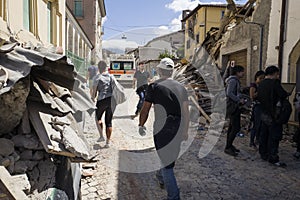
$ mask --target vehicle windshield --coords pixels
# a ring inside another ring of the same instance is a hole
[[[133,70],[133,62],[123,62],[119,61],[121,62],[111,62],[110,69],[113,70]]]

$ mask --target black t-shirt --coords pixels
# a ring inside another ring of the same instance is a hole
[[[156,107],[154,108],[155,114],[155,116],[159,117],[163,115],[156,115],[163,111],[166,115],[164,116],[172,115],[177,116],[181,116],[181,106],[184,101],[188,101],[188,97],[186,89],[181,84],[174,80],[170,79],[160,79],[155,82],[149,85],[148,89],[146,94],[145,101],[147,101],[154,104],[154,106],[159,105],[160,108]]]
[[[268,79],[266,78],[260,83],[257,89],[257,100],[261,103],[261,107],[263,111],[273,116],[275,111],[276,103],[280,100],[285,98],[289,95],[288,94],[283,88],[281,85],[280,80],[276,79]]]
[[[157,149],[161,148],[168,144],[175,136],[179,130],[181,121],[182,111],[181,107],[184,101],[188,101],[188,97],[186,89],[181,84],[174,80],[170,79],[162,80],[164,79],[160,79],[149,85],[146,94],[145,101],[149,102],[154,104],[154,111],[155,115],[154,126],[154,141]]]
[[[136,71],[134,75],[134,78],[138,79],[137,80],[137,88],[142,87],[140,86],[147,85],[148,83],[148,79],[150,76],[149,72],[145,71],[144,72],[138,71]]]

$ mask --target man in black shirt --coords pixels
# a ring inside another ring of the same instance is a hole
[[[180,150],[180,145],[183,140],[187,140],[188,134],[189,115],[188,106],[188,97],[186,89],[178,82],[170,78],[172,75],[174,66],[174,62],[169,58],[163,58],[157,68],[160,79],[149,85],[146,95],[145,101],[140,114],[139,124],[141,132],[146,128],[143,127],[147,119],[151,107],[153,103],[155,116],[154,125],[154,141],[156,149],[162,165],[162,169],[158,171],[157,175],[160,185],[165,185],[168,195],[168,199],[180,199],[179,191],[173,169]]]
[[[279,161],[278,150],[279,142],[282,138],[282,133],[283,129],[282,124],[276,122],[275,117],[276,105],[278,101],[287,98],[288,94],[282,87],[279,78],[279,69],[275,66],[268,66],[265,71],[265,78],[258,87],[257,95],[257,99],[260,103],[262,115],[261,116],[261,122],[259,144],[259,151],[261,158],[268,161],[274,165],[283,167],[287,165]]]
[[[145,94],[148,86],[148,82],[150,82],[150,76],[149,72],[145,71],[143,62],[140,62],[139,64],[138,71],[135,72],[133,82],[133,90],[135,87],[135,83],[136,85],[136,93],[137,93],[139,97],[139,101],[137,105],[137,108],[135,114],[137,116],[141,109],[143,105],[145,98]]]

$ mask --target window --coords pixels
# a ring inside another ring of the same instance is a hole
[[[187,40],[186,47],[188,50],[190,47],[190,40]]]
[[[4,18],[2,19],[6,21],[6,0],[0,0],[0,17]]]
[[[31,28],[31,0],[23,0],[23,25],[24,29],[28,30],[29,32]]]
[[[126,63],[122,64],[124,65],[124,70],[132,70],[133,68],[133,63]]]
[[[200,41],[200,35],[198,33],[196,36],[196,42],[199,43]]]
[[[114,70],[120,70],[121,67],[119,62],[113,62],[111,66],[111,69]]]
[[[74,15],[77,17],[83,17],[83,1],[81,0],[75,0],[74,3],[75,8],[74,9]]]
[[[38,36],[38,17],[37,12],[38,14],[37,4],[37,0],[23,0],[23,28],[28,31],[29,31],[35,35],[36,36]]]
[[[53,23],[52,18],[52,4],[53,3],[49,2],[47,4],[47,23],[48,21],[47,27],[48,25],[47,30],[48,42],[51,42],[52,44],[53,39],[52,35],[53,36],[52,30],[53,32],[52,27]]]
[[[221,11],[221,19],[223,19],[225,12],[226,11]]]

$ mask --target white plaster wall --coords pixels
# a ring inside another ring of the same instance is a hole
[[[8,0],[7,3],[7,9],[8,7],[7,14],[7,22],[13,34],[15,34],[24,29],[23,26],[23,1],[19,0]]]
[[[139,47],[139,56],[140,60],[144,61],[145,60],[154,60],[158,59],[159,55],[159,54],[164,52],[164,49],[160,48],[146,47]]]
[[[66,43],[66,34],[65,34],[67,30],[65,25],[66,25],[65,21],[66,17],[66,1],[64,0],[59,0],[59,12],[63,15],[61,16],[62,24],[62,47],[64,51],[63,51],[65,54],[66,45],[65,47]],[[58,25],[59,27],[59,22]],[[59,31],[59,29],[57,30]],[[58,33],[59,36],[59,32]]]
[[[300,1],[298,0],[288,0],[288,10],[286,32],[286,40],[284,44],[283,61],[282,78],[282,82],[287,82],[289,63],[288,64],[289,55],[299,39],[300,39],[300,13],[299,15]],[[272,0],[272,7],[270,17],[270,23],[268,43],[267,57],[266,66],[273,64],[277,65],[278,61],[278,50],[275,49],[279,44],[280,27],[281,7],[281,0]]]
[[[170,42],[167,42],[163,40],[156,40],[158,41],[154,41],[149,44],[148,47],[163,49],[166,49],[168,51],[172,51],[172,48]]]
[[[43,1],[37,1],[38,7],[38,30],[39,36],[41,40],[44,44],[49,44],[48,37],[48,27],[47,10],[47,4]]]

